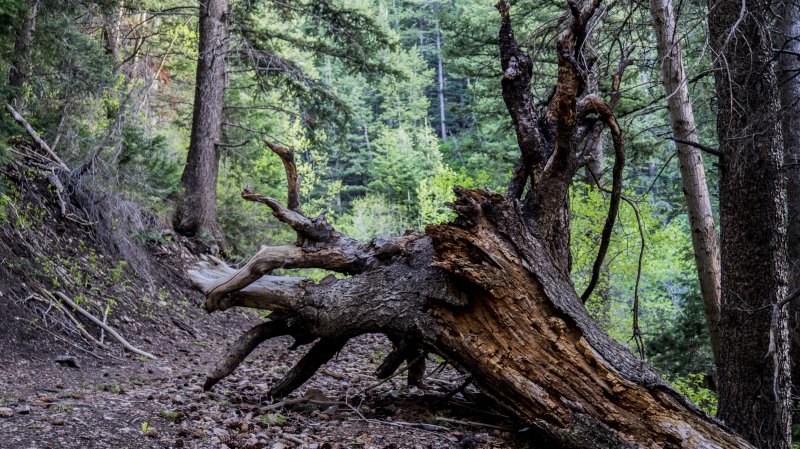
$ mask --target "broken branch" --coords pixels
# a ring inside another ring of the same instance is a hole
[[[612,110],[596,95],[588,95],[583,99],[579,108],[583,113],[596,112],[611,131],[615,155],[615,161],[613,169],[611,197],[609,205],[609,209],[601,235],[601,240],[597,256],[593,265],[592,274],[589,284],[581,296],[581,300],[585,303],[591,295],[598,282],[602,265],[610,243],[611,236],[618,212],[622,188],[622,178],[625,159],[622,134]]]
[[[250,353],[259,345],[265,341],[272,338],[284,335],[288,335],[290,331],[285,320],[276,320],[262,323],[255,326],[242,335],[230,348],[227,355],[209,372],[203,385],[203,389],[206,391],[210,390],[216,383],[233,372]]]
[[[133,346],[112,328],[104,323],[81,307],[74,302],[63,293],[56,291],[54,295],[100,327],[122,344],[125,348],[134,353],[153,360],[157,359],[157,357],[149,353],[139,349]]]
[[[294,156],[294,151],[291,149],[278,144],[273,143],[265,139],[264,142],[274,153],[280,157],[285,169],[287,180],[287,193],[288,197],[287,206],[289,209],[298,213],[302,213],[299,198],[299,193],[300,181],[298,177]]]
[[[32,127],[23,116],[16,111],[11,105],[6,104],[6,109],[10,112],[12,116],[26,131],[29,135],[40,148],[47,153],[49,157],[63,169],[69,171],[69,168],[57,155]]]

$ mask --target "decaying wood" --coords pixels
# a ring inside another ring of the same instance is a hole
[[[585,93],[583,77],[591,63],[583,56],[582,43],[598,2],[569,2],[573,20],[559,40],[559,76],[554,96],[544,110],[537,112],[529,89],[531,60],[514,41],[509,9],[503,0],[498,5],[501,17],[500,37],[503,95],[516,128],[521,154],[506,196],[482,190],[455,189],[456,199],[452,206],[457,216],[452,223],[427,227],[424,232],[364,244],[342,235],[322,218],[311,219],[269,197],[244,191],[245,199],[262,202],[271,208],[276,218],[296,230],[299,238],[293,245],[264,248],[242,268],[235,269],[218,260],[208,259],[189,272],[193,283],[207,295],[206,309],[210,312],[241,306],[272,310],[280,323],[251,330],[234,346],[225,362],[208,376],[215,382],[232,371],[260,340],[273,336],[263,329],[282,329],[281,320],[301,327],[304,334],[318,339],[307,355],[274,387],[272,395],[284,396],[302,384],[350,338],[365,333],[385,333],[396,346],[377,374],[389,377],[404,360],[413,367],[413,354],[436,353],[470,374],[475,385],[496,400],[541,438],[544,447],[595,448],[748,448],[753,447],[689,402],[638,358],[608,336],[591,320],[570,279],[568,188],[579,165],[578,135],[590,128],[578,124],[582,119],[594,114],[612,130],[621,173],[623,154],[622,136],[611,109],[598,98]],[[341,279],[330,276],[318,282],[302,277],[276,276],[270,271],[279,268],[323,268],[352,275]]]

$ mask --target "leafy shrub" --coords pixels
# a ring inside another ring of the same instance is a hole
[[[394,236],[401,235],[409,227],[410,221],[406,209],[402,206],[392,203],[383,195],[370,194],[353,200],[351,212],[340,220],[338,226],[346,235],[364,241],[380,236]]]
[[[706,388],[702,385],[706,377],[702,374],[691,374],[687,376],[676,376],[671,379],[672,386],[680,393],[684,395],[705,412],[712,415],[716,415],[717,409],[717,394],[713,391]]]

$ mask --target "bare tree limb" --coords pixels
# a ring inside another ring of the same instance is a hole
[[[581,300],[585,303],[591,295],[598,282],[603,262],[609,246],[614,224],[617,216],[622,189],[622,177],[625,160],[623,141],[621,131],[614,115],[610,108],[598,97],[594,95],[589,95],[583,99],[579,108],[584,113],[591,111],[599,114],[601,118],[611,131],[615,154],[611,195],[608,214],[601,235],[601,240],[597,256],[593,265],[592,274],[589,284],[581,296]]]
[[[145,351],[139,349],[133,346],[111,327],[105,324],[100,320],[78,305],[64,294],[55,290],[54,295],[97,325],[106,331],[110,335],[123,345],[125,348],[134,353],[150,359],[156,360],[157,357]]]
[[[701,150],[702,151],[717,157],[722,157],[722,153],[717,149],[695,142],[687,140],[670,137],[666,137],[666,139],[671,140],[677,143],[691,146]]]
[[[288,187],[287,192],[288,196],[287,207],[291,210],[298,213],[302,213],[299,198],[300,181],[298,177],[293,150],[284,146],[274,143],[264,139],[264,143],[277,155],[280,157],[285,169]]]
[[[17,122],[26,130],[29,135],[40,148],[47,153],[49,157],[63,169],[69,171],[69,168],[58,156],[30,125],[24,117],[20,114],[10,105],[6,103],[6,108]]]
[[[285,320],[275,320],[262,323],[255,326],[242,335],[231,347],[226,355],[208,374],[202,389],[209,391],[216,383],[233,372],[250,353],[260,344],[269,339],[280,336],[289,334],[290,330]]]

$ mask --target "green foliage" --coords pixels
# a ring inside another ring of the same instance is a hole
[[[273,413],[262,415],[259,420],[260,424],[265,427],[268,427],[274,425],[279,425],[277,426],[283,425],[286,421],[286,416],[279,412],[277,413]]]
[[[675,285],[675,293],[678,298],[676,305],[678,311],[674,319],[669,321],[655,333],[646,339],[646,344],[650,363],[661,371],[671,375],[685,376],[693,374],[712,372],[713,364],[712,356],[702,301],[692,272],[684,274],[684,279],[678,279],[683,285]]]
[[[352,211],[336,224],[340,229],[348,235],[363,241],[382,236],[395,236],[402,235],[405,230],[411,227],[407,210],[400,205],[391,202],[384,196],[377,194],[369,194],[363,197],[358,198],[352,202]]]
[[[716,415],[717,409],[717,393],[704,387],[704,375],[700,374],[691,374],[684,377],[680,376],[676,376],[671,379],[672,386],[680,393],[688,398],[702,410],[711,415]]]
[[[684,285],[674,282],[695,270],[690,256],[691,244],[685,215],[671,217],[663,210],[645,198],[638,202],[645,236],[645,249],[639,293],[640,299],[640,326],[645,335],[657,333],[676,318],[679,307],[683,305]],[[612,337],[623,343],[629,343],[632,332],[632,311],[640,245],[640,239],[635,213],[624,201],[620,207],[619,214],[605,261],[600,284],[586,304],[590,313]],[[582,292],[589,281],[608,207],[607,201],[600,190],[576,184],[571,190],[570,199],[572,210],[571,242],[573,258],[572,276],[578,293]]]
[[[417,189],[420,206],[419,211],[419,221],[424,224],[435,224],[450,221],[455,217],[455,213],[448,207],[448,203],[453,202],[455,198],[454,187],[459,186],[466,188],[476,187],[476,182],[462,171],[458,173],[441,163],[435,169],[432,177],[421,180]]]
[[[158,207],[165,199],[179,191],[180,176],[183,164],[170,155],[169,146],[166,138],[161,135],[149,135],[146,130],[130,124],[123,129],[121,151],[117,162],[120,177],[124,184],[127,193],[150,207]]]
[[[368,190],[374,193],[383,194],[390,200],[406,207],[416,209],[417,204],[416,191],[421,181],[441,163],[441,158],[433,136],[426,127],[419,130],[394,129],[386,128],[381,133],[375,144],[376,149],[369,169],[374,178],[368,185]]]

